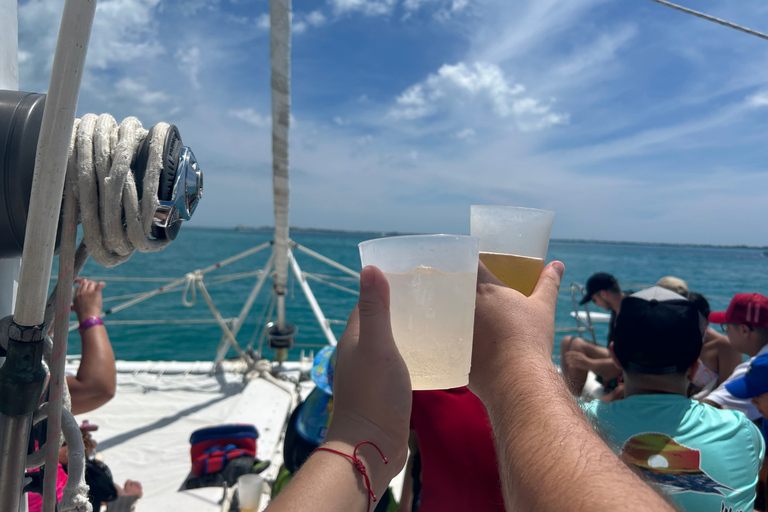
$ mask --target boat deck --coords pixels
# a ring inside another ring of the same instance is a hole
[[[136,503],[136,511],[183,510],[192,512],[221,510],[222,488],[208,488],[178,492],[191,470],[189,438],[192,432],[200,428],[227,423],[249,423],[255,425],[259,432],[257,457],[263,460],[272,460],[272,465],[264,474],[268,481],[274,477],[282,460],[282,435],[284,426],[291,411],[295,395],[295,384],[281,382],[285,388],[261,378],[245,379],[245,365],[239,362],[225,363],[225,371],[210,376],[211,362],[132,362],[118,361],[117,390],[115,398],[99,409],[77,417],[80,422],[85,419],[100,426],[93,436],[98,441],[97,452],[112,471],[116,483],[121,485],[127,479],[139,480],[143,485],[144,497]],[[298,363],[294,369],[287,368],[284,374],[299,379]],[[79,361],[70,360],[66,369],[75,372]]]

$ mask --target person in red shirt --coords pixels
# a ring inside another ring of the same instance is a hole
[[[477,510],[488,512],[501,512],[505,510],[491,426],[485,406],[466,386],[456,389],[414,392],[411,419],[412,438],[411,449],[411,458],[420,457],[420,470],[414,471],[413,460],[409,460],[403,494],[401,498],[399,512],[435,512]]]

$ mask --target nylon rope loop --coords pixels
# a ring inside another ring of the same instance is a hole
[[[352,456],[330,448],[322,447],[317,448],[315,451],[325,451],[339,455],[340,455],[350,460],[356,469],[363,475],[368,495],[368,505],[366,510],[370,510],[371,500],[376,503],[377,499],[372,490],[369,478],[365,467],[361,459],[357,457],[357,450],[363,445],[367,444],[373,446],[379,453],[383,460],[384,464],[388,464],[388,460],[377,445],[372,442],[364,441],[357,444],[354,448]]]
[[[74,186],[73,194],[78,203],[85,245],[93,258],[102,266],[113,267],[127,260],[135,251],[148,252],[162,250],[171,241],[151,239],[151,230],[155,211],[159,205],[158,192],[160,176],[163,166],[162,157],[165,138],[169,128],[167,123],[156,124],[149,146],[149,156],[143,181],[142,200],[140,201],[131,165],[137,156],[139,149],[149,133],[136,117],[128,117],[119,125],[110,114],[99,115],[87,114],[77,122],[73,136],[67,172],[72,174]]]
[[[196,282],[202,282],[203,275],[200,271],[196,271],[185,274],[185,287],[182,296],[182,302],[184,306],[191,307],[195,305],[196,301]],[[191,292],[191,299],[188,298]]]

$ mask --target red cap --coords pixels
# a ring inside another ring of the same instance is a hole
[[[745,324],[759,328],[768,327],[768,297],[755,293],[751,294],[738,294],[733,297],[726,311],[722,312],[712,312],[709,316],[709,322],[717,324]]]

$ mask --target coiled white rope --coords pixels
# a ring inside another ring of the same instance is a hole
[[[113,267],[127,260],[135,250],[145,252],[161,250],[171,241],[150,239],[154,214],[159,204],[157,196],[161,174],[164,145],[169,125],[163,123],[156,126],[149,144],[148,162],[143,179],[142,201],[140,201],[131,165],[149,133],[136,118],[128,117],[118,126],[113,116],[88,114],[74,123],[67,166],[58,282],[63,286],[53,294],[46,309],[46,321],[56,316],[56,351],[50,349],[50,338],[46,339],[46,360],[51,371],[50,400],[37,414],[39,420],[46,416],[49,420],[46,444],[30,457],[29,464],[37,466],[44,463],[49,468],[56,467],[62,431],[67,441],[70,462],[68,481],[57,509],[61,512],[91,512],[92,508],[87,498],[88,488],[84,481],[85,453],[78,425],[69,411],[71,405],[63,367],[67,343],[68,319],[64,316],[69,310],[73,280],[82,267],[89,253],[103,266]],[[49,470],[44,477],[43,509],[50,512],[55,508],[56,471]],[[79,251],[75,251],[77,217],[83,225],[83,242]]]
[[[149,133],[136,117],[127,117],[119,126],[111,115],[105,114],[98,116],[89,113],[75,123],[67,171],[74,195],[78,203],[85,244],[91,256],[100,264],[106,267],[113,267],[127,260],[135,250],[142,252],[158,251],[166,247],[171,240],[150,239],[154,213],[160,203],[157,196],[161,171],[164,144],[169,125],[164,123],[156,124],[149,147],[149,156],[143,182],[142,200],[140,202],[136,186],[136,181],[131,168],[141,145]]]

